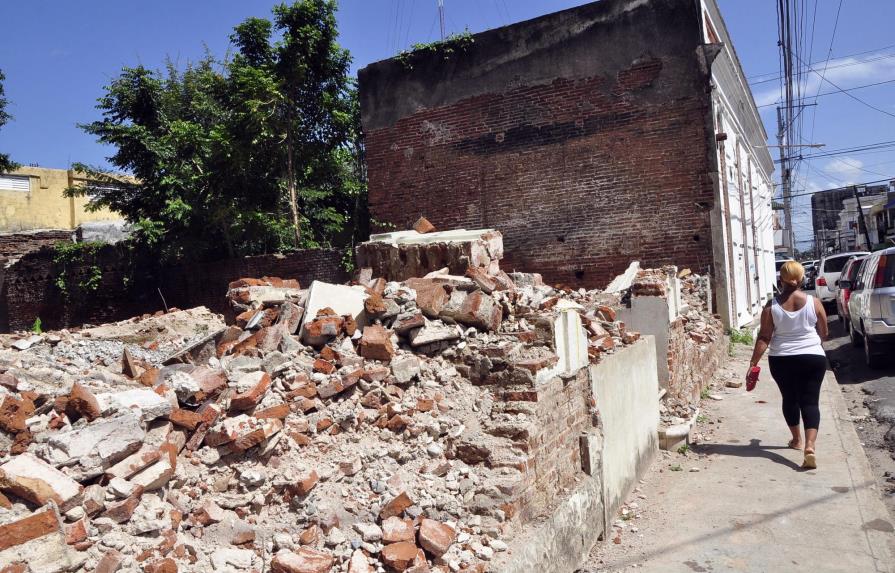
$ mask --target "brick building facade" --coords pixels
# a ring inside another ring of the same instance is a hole
[[[473,36],[473,43],[458,43],[452,53],[430,51],[374,63],[359,72],[372,217],[405,228],[422,214],[440,228],[499,228],[504,234],[506,270],[536,270],[552,281],[601,288],[636,258],[646,266],[671,264],[714,275],[719,312],[727,324],[740,325],[752,319],[773,282],[773,238],[770,221],[771,157],[763,146],[766,136],[714,0],[605,0]]]

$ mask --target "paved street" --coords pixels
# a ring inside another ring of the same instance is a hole
[[[864,360],[863,348],[852,348],[849,338],[836,316],[831,317],[830,340],[825,344],[838,381],[840,385],[860,385],[862,392],[868,395],[867,406],[872,414],[880,423],[895,424],[895,355],[884,368],[874,370],[867,367]]]
[[[781,418],[779,392],[769,376],[764,375],[755,392],[715,389],[719,401],[705,400],[697,430],[705,439],[684,453],[664,453],[629,502],[629,519],[618,524],[609,541],[596,549],[590,567],[594,571],[720,572],[725,571],[857,572],[892,571],[893,525],[881,499],[875,475],[862,449],[852,419],[832,374],[828,374],[821,396],[822,420],[818,442],[819,470],[800,470],[802,453],[786,448],[788,434]],[[740,344],[725,370],[736,373],[744,371],[750,349]]]

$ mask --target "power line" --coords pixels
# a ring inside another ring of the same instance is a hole
[[[815,96],[815,100],[820,97],[839,94],[881,85],[895,83],[895,79],[891,79],[864,85],[832,91],[820,93]],[[778,101],[773,103],[759,105],[758,108],[769,107],[778,105],[782,102]]]
[[[890,53],[888,54],[882,54],[876,57],[833,65],[828,66],[827,70],[838,69],[852,67],[889,59],[895,58],[895,53]],[[781,79],[777,75],[776,77],[750,82],[749,83],[751,87]],[[803,71],[816,71],[817,69],[816,64],[819,64],[823,62],[816,62],[808,67],[799,68]]]
[[[798,158],[799,159],[811,159],[815,158],[828,157],[845,154],[852,154],[862,153],[895,147],[895,140],[891,140],[881,142],[846,148],[842,148],[804,155],[800,155],[786,159]]]
[[[893,118],[895,118],[895,114],[875,106],[853,95],[830,80],[820,73],[821,80],[826,82],[835,88],[840,92],[855,100],[869,108],[884,114]],[[811,70],[816,74],[819,72]]]
[[[861,55],[873,53],[879,53],[889,49],[895,48],[895,44],[885,46],[864,51],[835,57],[831,61],[843,60]],[[885,59],[891,57],[895,57],[895,54],[888,54],[879,58],[864,60],[857,62],[838,64],[830,67],[829,69],[833,69],[839,67],[846,67],[866,63],[880,59]],[[774,74],[778,74],[777,76],[758,82],[749,82],[750,84],[763,83],[779,80],[779,71],[776,72],[772,72],[747,76],[748,79],[758,78]],[[810,64],[810,68],[825,62],[818,60]]]
[[[895,174],[893,176],[878,180],[852,184],[841,187],[820,190],[816,191],[794,194],[790,197],[795,197],[808,196],[829,191],[845,190],[851,187],[858,187],[882,183],[890,183],[895,180]],[[782,197],[772,197],[772,200],[778,200]]]

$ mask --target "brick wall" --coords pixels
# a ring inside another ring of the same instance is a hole
[[[475,512],[495,515],[499,510],[505,518],[529,523],[552,512],[564,489],[570,489],[583,474],[580,436],[594,427],[589,405],[592,393],[587,367],[567,378],[555,377],[538,383],[533,372],[556,362],[556,357],[541,357],[540,363],[524,356],[504,353],[510,348],[489,347],[485,351],[489,357],[487,363],[475,362],[464,372],[474,383],[489,386],[495,399],[487,420],[478,428],[470,428],[453,446],[451,454],[470,464],[483,463],[496,472],[496,486],[487,484],[478,492],[470,509]]]
[[[667,387],[670,399],[677,403],[698,403],[702,389],[708,385],[727,356],[728,337],[724,336],[719,322],[716,321],[714,328],[715,340],[708,342],[700,343],[694,340],[686,329],[686,318],[680,317],[669,325],[668,340],[668,361],[669,379]]]
[[[32,231],[16,233],[0,233],[0,259],[16,258],[45,246],[51,246],[60,241],[71,241],[72,230],[40,230],[38,231]]]
[[[592,426],[587,400],[592,393],[587,369],[583,369],[573,378],[565,380],[556,378],[539,387],[535,422],[527,442],[528,458],[525,465],[526,487],[518,493],[515,505],[523,522],[531,521],[546,514],[554,509],[557,501],[565,489],[570,489],[582,475],[580,436]]]
[[[369,181],[370,210],[374,218],[405,228],[423,214],[440,229],[495,227],[503,232],[506,258],[502,268],[541,272],[550,281],[601,287],[636,258],[645,266],[675,265],[703,269],[712,262],[712,232],[709,212],[714,204],[711,115],[707,75],[698,66],[699,22],[695,4],[686,2],[607,0],[475,36],[471,48],[445,61],[440,55],[416,64],[409,70],[393,60],[371,65],[360,73]]]
[[[31,253],[6,268],[0,278],[0,331],[5,332],[29,328],[39,316],[44,329],[56,329],[89,323],[94,324],[113,321],[163,309],[162,296],[169,307],[188,308],[203,305],[223,314],[230,312],[225,299],[228,283],[240,277],[275,276],[298,279],[303,286],[316,279],[331,282],[342,282],[348,278],[341,266],[341,252],[336,250],[309,250],[280,255],[265,255],[149,271],[146,267],[130,264],[119,250],[112,246],[101,249],[96,262],[101,271],[100,286],[93,292],[82,294],[76,291],[68,300],[55,285],[60,273],[51,248]],[[70,284],[78,284],[90,268],[75,268],[68,271]]]

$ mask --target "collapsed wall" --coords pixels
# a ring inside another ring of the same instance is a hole
[[[0,353],[0,448],[7,453],[0,460],[0,540],[0,565],[31,571],[145,570],[150,571],[269,570],[294,573],[397,571],[502,571],[528,550],[530,535],[572,505],[583,522],[605,525],[606,515],[654,452],[656,381],[653,362],[641,354],[652,345],[615,318],[621,294],[552,288],[534,274],[505,273],[491,265],[466,267],[463,275],[449,274],[453,259],[442,269],[401,281],[388,281],[363,268],[352,285],[313,282],[306,288],[294,279],[246,278],[232,282],[227,297],[236,317],[230,326],[205,309],[169,312],[89,329],[7,337]],[[522,561],[553,572],[556,551],[587,548],[600,532],[590,527],[573,540],[559,542]],[[468,265],[470,250],[432,236],[422,251],[458,253]],[[481,231],[463,240],[487,240],[499,254],[499,233]],[[389,241],[364,246],[391,252]],[[606,450],[603,441],[634,446]],[[605,451],[613,451],[611,467],[604,467]],[[637,363],[642,370],[617,373]]]

